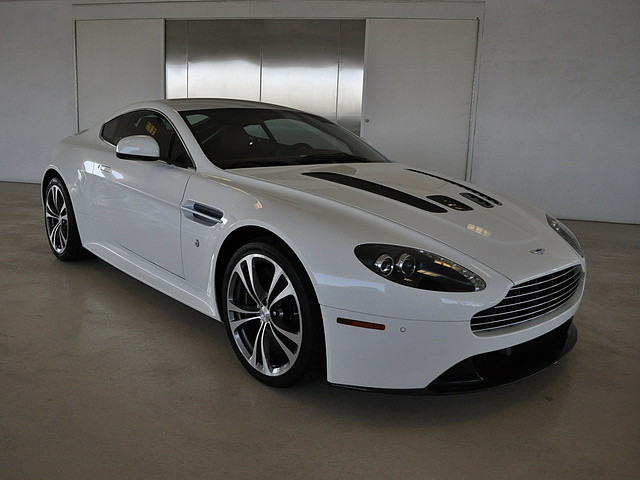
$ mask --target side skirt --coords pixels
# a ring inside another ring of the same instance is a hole
[[[121,248],[95,243],[87,243],[83,246],[98,257],[118,269],[153,288],[216,320],[220,321],[220,317],[215,300],[212,296],[194,286],[182,278],[167,271],[139,257],[132,259],[133,254]]]

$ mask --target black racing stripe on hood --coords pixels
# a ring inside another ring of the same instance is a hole
[[[447,210],[437,205],[401,191],[365,180],[350,176],[331,172],[306,172],[301,175],[313,177],[366,191],[375,194],[433,213],[446,213]]]
[[[475,194],[491,202],[496,205],[502,205],[501,202],[485,194],[466,185],[462,184],[450,179],[433,174],[413,169],[406,169],[409,171],[420,174],[432,177],[449,183],[458,186]]]

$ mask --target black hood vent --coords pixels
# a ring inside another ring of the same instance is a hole
[[[313,177],[351,187],[378,195],[433,213],[446,213],[447,210],[439,206],[415,196],[406,193],[383,185],[378,184],[354,177],[337,173],[329,172],[308,172],[301,175]]]
[[[487,200],[492,203],[496,205],[502,205],[502,203],[495,199],[483,193],[468,186],[447,178],[443,177],[433,174],[413,169],[406,169],[409,171],[420,174],[432,177],[449,183],[465,189],[465,190],[469,191],[482,198]]]
[[[441,204],[452,209],[460,211],[468,211],[473,210],[471,207],[459,201],[447,196],[441,195],[431,195],[426,197],[433,201]]]
[[[466,192],[462,192],[464,193],[460,193],[460,195],[486,208],[493,208],[494,206],[493,204],[486,200],[472,193]]]

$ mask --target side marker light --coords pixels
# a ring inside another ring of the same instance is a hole
[[[382,324],[375,323],[349,319],[343,318],[337,318],[337,323],[341,324],[368,329],[379,330],[385,330],[386,326]]]

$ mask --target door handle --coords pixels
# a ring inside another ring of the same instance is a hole
[[[100,164],[98,167],[100,171],[108,173],[112,170],[110,166]]]
[[[224,223],[223,212],[213,207],[208,206],[198,202],[188,201],[180,207],[182,211],[186,213],[188,218],[197,221],[208,226],[213,226],[219,223]]]

